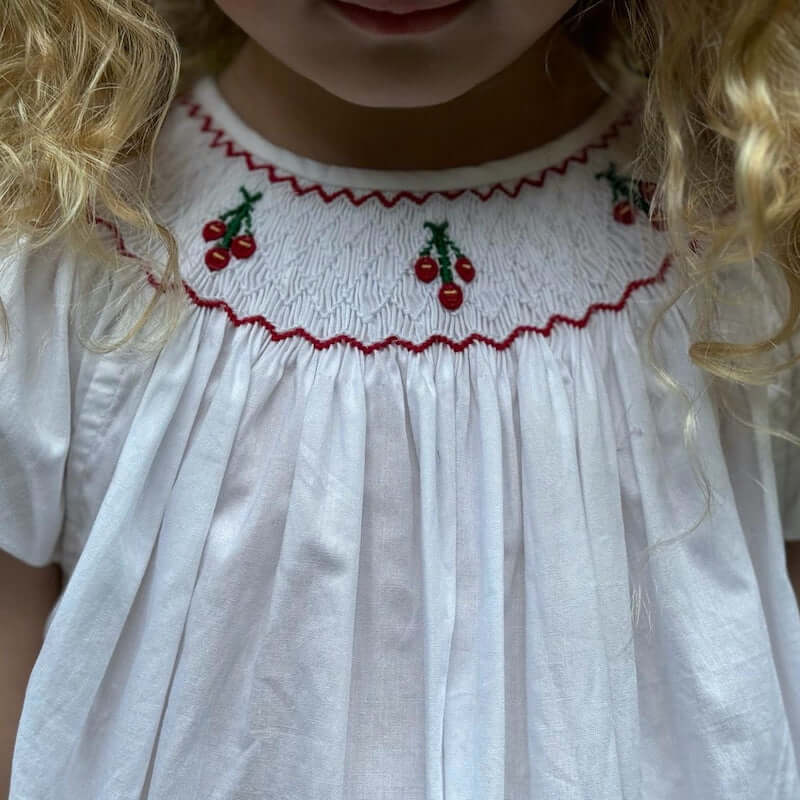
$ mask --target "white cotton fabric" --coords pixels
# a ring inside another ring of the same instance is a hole
[[[614,161],[622,174],[634,153],[638,124],[617,124],[631,96],[615,95],[574,131],[534,151],[476,167],[420,173],[381,172],[318,164],[271,145],[236,117],[209,76],[193,87],[190,106],[177,102],[159,138],[157,182],[163,217],[176,233],[187,294],[187,315],[158,358],[92,354],[78,345],[68,305],[91,286],[81,260],[51,249],[3,254],[2,294],[11,318],[11,347],[0,371],[0,547],[31,565],[60,562],[67,579],[27,688],[14,754],[10,800],[762,800],[800,799],[800,617],[785,565],[784,538],[800,538],[800,455],[722,415],[689,357],[690,296],[669,309],[655,337],[662,364],[696,401],[698,449],[711,484],[711,513],[690,535],[643,558],[645,548],[689,530],[703,514],[704,501],[683,442],[684,403],[660,383],[645,359],[644,336],[650,317],[678,285],[674,269],[661,272],[666,241],[641,212],[632,226],[614,220],[611,185],[594,176]],[[429,220],[442,221],[477,269],[459,310],[447,311],[412,269]],[[242,201],[241,187],[263,194],[251,214],[256,253],[214,273],[206,268],[202,226]],[[794,382],[732,391],[739,415],[756,423],[787,421]],[[581,320],[595,303],[605,303],[583,327],[561,320],[542,333],[553,314]],[[111,309],[98,302],[97,332],[110,327]],[[425,191],[479,187],[450,196]],[[123,244],[134,255],[140,245],[132,234]],[[153,288],[142,280],[143,306]]]

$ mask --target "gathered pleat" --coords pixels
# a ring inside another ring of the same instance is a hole
[[[39,753],[67,785],[75,785],[78,796],[107,796],[128,790],[130,778],[119,758],[120,753],[106,751],[121,743],[130,759],[135,751],[142,757],[152,740],[141,723],[125,737],[124,718],[133,710],[139,720],[151,708],[150,721],[156,725],[161,703],[151,703],[153,683],[136,687],[139,674],[133,672],[131,660],[138,639],[143,635],[143,611],[148,625],[159,627],[144,639],[150,645],[179,636],[184,619],[152,614],[140,605],[146,598],[151,554],[191,428],[206,385],[202,377],[213,368],[218,350],[207,348],[194,359],[187,359],[177,366],[164,359],[156,365],[140,406],[145,411],[136,415],[116,471],[122,478],[113,484],[94,522],[98,534],[90,538],[69,584],[76,589],[65,593],[36,665],[56,670],[64,690],[63,703],[53,716],[41,715],[33,732],[38,739],[36,746],[59,745],[51,752]],[[38,683],[48,684],[54,677],[36,666],[31,674],[29,690],[33,696],[48,691]],[[202,333],[198,327],[185,329],[177,345],[195,351]],[[146,658],[152,668],[167,667],[160,680],[163,691],[175,654],[165,663],[161,651],[155,660]],[[49,649],[62,655],[79,647],[80,659],[48,658]],[[169,565],[185,582],[184,563]],[[98,768],[112,754],[113,772]],[[191,594],[191,584],[184,591],[184,608]],[[107,698],[114,697],[113,708],[106,709]],[[93,580],[80,580],[87,569]],[[92,617],[85,614],[86,608],[96,609]],[[135,773],[140,780],[144,761]],[[155,419],[151,409],[160,410]]]
[[[155,617],[164,625],[171,624],[171,637],[154,635],[150,647],[155,648],[160,638],[157,652],[163,661],[159,671],[149,676],[146,666],[149,657],[155,663],[156,659],[141,648],[136,656],[143,660],[139,678],[143,688],[140,708],[150,707],[163,712],[158,738],[154,735],[149,753],[140,753],[141,763],[128,756],[130,771],[141,776],[160,767],[162,758],[168,758],[186,739],[187,708],[194,710],[197,725],[202,726],[200,685],[192,679],[185,679],[181,673],[191,666],[191,659],[179,659],[205,544],[223,481],[242,408],[248,393],[250,373],[241,362],[228,361],[220,372],[218,385],[207,408],[198,415],[195,433],[189,444],[165,511],[157,547],[152,558],[152,591],[142,593],[143,620]],[[169,770],[173,781],[180,778],[180,771],[170,764]],[[196,486],[203,485],[208,490],[197,496]],[[161,736],[167,745],[162,752],[158,747]],[[178,682],[173,696],[171,690],[176,677]],[[152,686],[161,686],[161,692],[152,692]],[[159,608],[157,616],[151,611]]]
[[[419,496],[419,548],[413,557],[420,573],[423,670],[419,677],[424,688],[422,716],[424,735],[424,796],[443,797],[444,792],[446,748],[443,741],[447,686],[456,610],[456,574],[458,507],[457,487],[459,462],[454,445],[455,432],[460,423],[457,416],[464,413],[463,396],[456,386],[457,368],[448,353],[428,350],[421,358],[410,360],[407,367],[406,390],[408,394],[408,411],[419,471],[413,491]]]
[[[587,514],[596,512],[603,496],[592,498],[593,508],[586,509],[577,458],[576,420],[568,412],[567,389],[553,360],[557,357],[542,339],[530,337],[520,345],[519,384],[536,388],[520,395],[520,445],[522,462],[523,543],[525,572],[525,646],[528,759],[528,795],[561,796],[620,796],[620,786],[603,629],[594,582],[585,579],[594,572]]]
[[[434,345],[419,353],[389,347],[368,356],[342,343],[319,351],[294,338],[266,343],[256,326],[233,327],[211,309],[193,314],[152,367],[110,481],[31,678],[29,698],[57,698],[56,704],[25,703],[16,796],[44,797],[57,784],[65,797],[153,800],[180,797],[293,800],[383,798],[410,800],[673,800],[788,800],[800,790],[789,717],[797,712],[794,677],[800,666],[800,636],[787,643],[780,636],[778,596],[788,604],[788,582],[772,586],[779,566],[764,556],[758,529],[775,509],[747,503],[747,476],[725,466],[742,445],[730,427],[716,432],[713,408],[699,400],[700,449],[713,485],[713,514],[679,545],[651,547],[690,528],[704,508],[682,440],[683,405],[660,388],[637,349],[637,316],[598,314],[588,331],[561,327],[550,336],[524,335],[503,351],[478,343],[460,352]],[[678,306],[667,315],[659,340],[687,345],[686,320]],[[695,368],[673,361],[667,365],[682,383],[701,390]]]
[[[603,641],[602,657],[606,666],[605,674],[600,672],[599,679],[604,682],[602,698],[609,705],[609,724],[606,762],[594,771],[607,781],[609,794],[621,797],[637,797],[641,787],[638,717],[636,707],[637,693],[634,634],[631,614],[622,613],[622,609],[631,608],[632,598],[626,538],[618,533],[625,530],[623,515],[623,500],[618,473],[617,451],[611,398],[594,365],[604,357],[595,342],[588,342],[585,348],[572,348],[578,363],[574,364],[571,405],[575,409],[577,457],[581,484],[581,499],[586,521],[586,543],[591,561],[599,630]],[[628,350],[617,350],[613,356],[629,358]]]

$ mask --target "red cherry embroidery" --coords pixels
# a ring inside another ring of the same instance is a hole
[[[462,256],[457,259],[455,263],[455,268],[462,280],[468,283],[471,282],[475,275],[475,270],[470,260]]]
[[[630,177],[618,174],[615,162],[610,162],[608,170],[595,174],[596,179],[606,179],[611,185],[614,205],[613,212],[614,219],[620,224],[629,225],[634,224],[638,216],[637,209],[643,211],[649,218],[653,201],[657,186],[654,182],[642,180],[635,181],[635,186]],[[660,231],[665,230],[665,221],[661,212],[657,209],[653,212],[651,223],[654,228]]]
[[[439,274],[442,282],[438,295],[439,302],[446,309],[452,311],[460,307],[463,301],[463,293],[461,287],[454,282],[450,250],[456,258],[454,266],[456,272],[464,282],[471,282],[475,275],[475,269],[472,263],[458,248],[447,233],[448,221],[438,224],[426,220],[423,226],[429,230],[429,238],[425,246],[420,252],[414,266],[417,277],[424,282],[429,283]],[[435,249],[437,258],[430,255]]]
[[[429,256],[422,256],[415,262],[415,271],[418,278],[424,282],[430,282],[435,278],[438,271],[438,266],[435,260]]]
[[[613,210],[613,216],[618,223],[629,225],[634,224],[636,217],[636,213],[633,207],[629,201],[622,201],[615,206]]]
[[[221,246],[217,246],[210,249],[205,256],[205,262],[208,268],[213,271],[224,268],[229,262],[230,258],[230,254],[228,250]]]
[[[205,241],[220,240],[219,244],[206,252],[205,262],[210,271],[220,270],[228,265],[231,255],[238,259],[249,258],[257,248],[251,229],[252,219],[251,214],[253,206],[262,196],[260,192],[254,195],[249,194],[244,187],[239,187],[244,197],[244,202],[220,215],[220,217],[205,224],[202,230],[202,235]],[[241,224],[245,225],[246,233],[240,234]]]
[[[461,288],[455,283],[449,282],[443,284],[439,291],[439,301],[447,310],[455,310],[462,304],[463,296]]]
[[[221,220],[218,219],[207,223],[204,227],[202,232],[203,238],[207,241],[212,241],[221,237],[226,233],[227,227],[225,223]]]
[[[244,234],[234,238],[231,243],[231,251],[234,256],[239,259],[244,259],[249,257],[255,251],[256,247],[254,239],[251,234]]]

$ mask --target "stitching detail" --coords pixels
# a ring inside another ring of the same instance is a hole
[[[595,311],[621,312],[634,291],[653,284],[663,282],[672,262],[671,255],[666,255],[656,275],[646,278],[633,280],[628,283],[620,299],[615,303],[592,303],[581,318],[577,319],[553,313],[544,327],[529,325],[519,325],[501,342],[479,333],[473,333],[458,343],[445,336],[434,334],[421,344],[416,344],[393,335],[379,342],[367,345],[345,333],[325,340],[319,339],[301,327],[280,332],[275,330],[275,325],[261,315],[239,317],[223,299],[202,298],[186,281],[182,279],[184,289],[194,305],[205,308],[216,308],[224,311],[234,326],[256,324],[270,332],[270,340],[277,341],[298,336],[302,337],[312,344],[315,349],[322,350],[341,342],[357,349],[367,355],[395,344],[415,353],[421,353],[435,343],[445,344],[457,352],[465,349],[475,342],[480,341],[500,351],[507,349],[520,334],[527,332],[548,337],[556,323],[566,323],[578,328],[584,328]],[[107,227],[113,232],[118,250],[123,256],[138,259],[126,249],[120,233],[115,224],[94,216],[94,221]],[[157,289],[162,285],[145,266],[149,283]]]
[[[202,121],[201,131],[214,133],[208,148],[224,147],[224,156],[231,158],[244,158],[250,171],[265,170],[270,184],[289,183],[297,196],[315,193],[328,205],[339,197],[344,197],[357,207],[374,197],[387,208],[391,208],[403,198],[422,206],[431,196],[440,196],[452,201],[467,192],[485,202],[496,192],[501,192],[511,198],[516,198],[524,186],[539,188],[543,185],[548,173],[564,174],[570,163],[587,164],[590,149],[607,149],[611,141],[620,135],[621,128],[631,125],[635,119],[639,106],[638,98],[634,98],[629,107],[620,118],[613,121],[597,142],[590,143],[566,158],[560,164],[546,167],[535,177],[521,177],[511,191],[501,183],[496,183],[483,192],[476,189],[434,190],[417,193],[406,190],[400,190],[390,196],[379,190],[370,190],[358,195],[352,189],[345,187],[332,192],[326,191],[318,182],[302,187],[295,175],[276,175],[276,167],[269,162],[257,163],[253,154],[243,149],[237,150],[231,138],[225,139],[226,132],[214,123],[211,114],[201,110],[201,103],[191,100],[188,93],[175,99],[178,104],[185,106],[189,117]]]
[[[437,224],[429,220],[423,223],[423,227],[429,231],[428,240],[423,248],[419,252],[414,268],[417,279],[429,283],[439,276],[442,283],[438,293],[438,299],[441,305],[452,312],[461,306],[463,299],[462,287],[455,283],[451,266],[453,266],[461,279],[466,283],[472,282],[475,274],[474,266],[453,241],[447,232],[449,221],[445,219],[442,223]],[[436,257],[430,256],[433,249],[438,253]],[[455,264],[451,259],[451,250]]]

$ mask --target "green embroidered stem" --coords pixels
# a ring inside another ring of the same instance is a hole
[[[230,219],[226,232],[221,242],[221,246],[225,248],[230,247],[231,242],[238,234],[243,222],[247,234],[252,234],[251,223],[252,225],[252,218],[251,214],[254,203],[263,197],[261,192],[251,196],[244,187],[239,187],[246,200],[234,209],[219,215],[219,219],[227,222]]]
[[[425,248],[419,254],[425,256],[430,255],[432,249],[436,248],[440,266],[440,275],[443,282],[448,283],[453,282],[453,274],[451,268],[451,261],[449,255],[449,248],[453,249],[457,256],[462,255],[450,239],[446,232],[448,225],[448,220],[438,225],[432,222],[426,221],[423,226],[429,229],[431,233]]]
[[[449,311],[454,311],[462,306],[463,298],[462,288],[454,281],[454,271],[466,283],[472,282],[476,272],[470,260],[464,256],[447,233],[449,222],[445,220],[438,224],[431,221],[424,221],[423,226],[428,232],[428,238],[414,265],[415,274],[422,282],[429,283],[435,279],[438,272],[441,282],[438,294],[439,304]],[[455,265],[452,264],[451,258],[455,259]],[[430,255],[434,250],[436,255]]]
[[[464,257],[463,254],[457,246],[448,237],[448,242],[456,256],[458,258]]]

